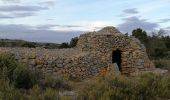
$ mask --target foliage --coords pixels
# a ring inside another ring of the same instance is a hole
[[[76,46],[78,41],[78,37],[73,37],[75,38],[72,38],[69,45],[71,46],[69,47],[75,47]]]
[[[167,58],[169,57],[169,53],[168,53],[170,50],[170,38],[169,36],[165,36],[166,32],[165,31],[161,29],[157,32],[152,32],[152,36],[146,35],[149,33],[145,33],[147,32],[139,28],[132,31],[132,36],[133,36],[139,39],[145,46],[148,54],[150,58],[155,59],[163,58]]]
[[[79,99],[84,100],[154,100],[158,98],[170,98],[169,94],[170,92],[170,77],[163,77],[158,75],[150,74],[147,74],[136,77],[132,77],[130,78],[124,77],[114,77],[110,76],[100,77],[96,79],[94,79],[90,81],[86,84],[84,90],[83,88],[79,96]]]
[[[47,88],[51,88],[61,90],[71,90],[71,86],[69,85],[67,81],[61,78],[53,78],[49,76],[45,77],[45,79],[41,82],[39,83],[39,87],[40,85],[43,89],[43,87]]]
[[[30,89],[31,88],[36,84],[38,83],[38,82],[41,78],[40,74],[41,75],[38,71],[31,71],[25,67],[21,66],[22,67],[17,67],[14,72],[14,84],[16,88]]]
[[[149,55],[154,58],[161,58],[166,56],[165,53],[167,52],[167,48],[164,41],[160,38],[156,37],[158,36],[152,36],[154,37],[150,37],[149,40],[147,47]]]
[[[16,61],[13,56],[7,54],[3,54],[1,55],[0,56],[0,78],[2,79],[9,80],[9,81],[12,85],[13,83],[15,87],[20,88],[28,89],[32,87],[40,78],[40,74],[41,75],[38,71],[31,71],[23,65],[22,65],[17,62]]]
[[[63,96],[60,96],[58,91],[54,89],[50,88],[48,88],[44,90],[43,90],[37,85],[36,85],[32,88],[31,89],[26,91],[19,89],[15,88],[13,85],[6,81],[2,80],[0,80],[1,87],[0,88],[0,100],[70,100],[67,96],[67,98]]]
[[[155,63],[155,67],[158,68],[160,68],[170,70],[169,64],[170,66],[170,60],[168,59],[157,59],[152,61]]]
[[[0,74],[1,72],[0,82],[1,86],[0,87],[0,100],[61,100],[70,99],[59,95],[59,90],[69,90],[71,89],[68,83],[65,81],[61,79],[54,79],[47,77],[44,80],[42,73],[36,70],[35,71],[31,71],[26,67],[16,62],[14,58],[10,55],[9,55],[3,54],[5,55],[0,55],[0,69],[1,67]],[[44,83],[43,85],[41,84]],[[6,70],[3,70],[4,69]]]
[[[139,39],[142,43],[146,44],[147,40],[147,36],[148,38],[146,31],[143,30],[139,28],[132,31],[132,36],[133,36]]]
[[[35,48],[36,47],[35,43],[31,43],[30,41],[30,43],[28,42],[21,45],[21,47],[22,47]]]
[[[9,82],[5,80],[1,79],[0,82],[1,86],[0,87],[0,100],[24,100],[23,94],[11,84]]]
[[[46,49],[55,49],[59,48],[59,44],[51,43],[45,43],[43,47]]]
[[[0,56],[0,78],[7,79],[9,79],[11,82],[13,79],[14,70],[19,66],[21,65],[17,64],[17,63],[12,55],[2,54]]]
[[[60,48],[69,48],[70,47],[68,43],[64,42],[65,43],[61,43],[59,47]]]
[[[75,99],[82,100],[135,100],[154,100],[158,98],[166,99],[170,99],[170,76],[161,76],[153,74],[145,74],[140,76],[134,77],[125,77],[121,76],[119,77],[115,77],[107,75],[106,76],[98,77],[87,82],[83,83],[84,88],[80,90],[79,89],[80,93],[79,93],[77,98]],[[1,85],[0,90],[0,100],[54,100],[69,100],[70,98],[71,97],[66,97],[60,94],[60,91],[70,90],[72,89],[70,85],[69,86],[69,82],[62,79],[49,77],[45,77],[45,79],[43,79],[41,74],[36,71],[31,71],[26,68],[27,67],[22,66],[15,61],[14,58],[9,55],[8,56],[2,55],[4,56],[0,56],[0,61],[1,69],[7,68],[6,69],[4,73],[2,69],[0,73],[8,74],[5,76],[9,76],[8,75],[13,78],[11,80],[6,77],[1,77],[0,82]],[[13,73],[9,75],[8,72]],[[11,71],[11,67],[12,65],[12,69]]]
[[[75,37],[71,39],[70,43],[65,42],[60,44],[59,48],[72,48],[76,46],[78,41],[78,37]]]
[[[169,52],[170,50],[170,36],[165,36],[163,37],[162,38],[162,39],[165,43],[166,47],[168,50]]]
[[[44,43],[32,42],[20,40],[16,40],[4,39],[0,39],[0,47],[21,47],[36,48],[37,47],[49,49],[54,49],[58,48],[59,44],[53,43]]]
[[[44,94],[44,99],[47,100],[59,100],[59,92],[56,91],[50,88],[47,88]]]

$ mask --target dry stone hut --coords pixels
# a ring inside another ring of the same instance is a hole
[[[139,40],[133,37],[129,38],[130,37],[127,37],[118,31],[116,28],[112,27],[106,27],[101,30],[97,32],[91,32],[80,36],[79,41],[77,47],[82,51],[86,52],[90,52],[89,58],[90,56],[94,57],[98,57],[95,59],[91,59],[91,61],[97,68],[99,67],[100,68],[104,67],[105,68],[114,67],[114,63],[118,64],[118,68],[122,75],[123,74],[128,75],[135,74],[146,71],[151,71],[155,68],[153,64],[149,59],[147,55],[146,50],[143,44],[141,44]]]
[[[101,30],[96,32],[91,32],[84,34],[79,37],[79,39],[78,43],[76,47],[71,49],[53,49],[29,48],[0,48],[0,52],[3,52],[12,53],[19,62],[25,63],[32,69],[38,69],[44,72],[44,74],[50,74],[54,76],[55,77],[61,76],[75,78],[79,78],[81,79],[109,72],[114,73],[119,73],[119,72],[124,75],[132,75],[140,73],[147,71],[151,71],[155,69],[154,65],[153,64],[149,59],[147,55],[146,50],[143,44],[141,44],[139,40],[135,38],[131,37],[127,37],[119,32],[116,28],[112,27],[106,27]]]

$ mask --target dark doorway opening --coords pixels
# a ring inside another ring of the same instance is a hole
[[[120,71],[121,71],[121,51],[117,49],[118,50],[113,51],[112,54],[112,63],[117,63],[118,66]]]

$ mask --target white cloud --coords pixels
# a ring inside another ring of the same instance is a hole
[[[40,5],[49,6],[53,6],[57,3],[56,2],[55,0],[51,0],[49,1],[43,1],[39,3]]]
[[[119,31],[131,33],[133,29],[140,28],[141,28],[147,31],[152,31],[156,29],[159,25],[156,23],[150,22],[145,19],[140,19],[137,17],[130,17],[122,19],[125,21],[121,24],[120,23],[117,27],[121,30]]]
[[[16,39],[20,39],[25,40],[39,42],[49,42],[58,43],[71,41],[69,40],[73,37],[74,37],[78,36],[83,33],[85,32],[79,31],[64,31],[58,30],[42,29],[35,28],[39,26],[31,26],[19,24],[13,24],[1,25],[0,23],[0,38]]]
[[[160,23],[165,23],[170,22],[170,18],[163,18],[165,19],[160,19]]]
[[[0,0],[1,1],[5,3],[19,3],[21,1],[19,0]]]
[[[109,26],[113,26],[112,22],[102,21],[82,21],[80,22],[75,22],[75,24],[53,24],[41,25],[37,28],[44,29],[42,28],[46,29],[48,26],[48,29],[56,30],[65,31],[71,31],[69,30],[74,31],[78,31],[76,30],[83,31],[96,31],[104,27]]]
[[[138,14],[139,13],[137,9],[138,8],[129,8],[131,9],[127,9],[123,10],[124,13],[131,14]]]
[[[39,6],[28,5],[30,6],[26,5],[28,6],[24,5],[3,5],[5,6],[0,6],[0,12],[20,12],[25,11],[29,12],[30,10],[30,12],[35,11],[47,10],[49,8],[45,7]]]
[[[46,7],[39,6],[29,5],[18,5],[14,4],[16,5],[6,5],[0,6],[0,19],[10,19],[19,18],[32,16],[37,14],[36,13],[41,11],[43,10],[47,10],[50,8]]]
[[[80,28],[82,29],[80,30],[89,31],[95,30],[95,31],[107,26],[111,26],[114,24],[112,22],[108,21],[82,21],[77,24],[85,27]]]

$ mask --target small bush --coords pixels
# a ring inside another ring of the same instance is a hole
[[[154,62],[157,69],[158,68],[165,68],[166,66],[166,64],[160,61],[156,61]]]
[[[29,70],[25,67],[17,62],[12,55],[2,54],[4,55],[0,55],[0,78],[2,79],[9,80],[9,81],[11,84],[14,83],[14,86],[18,88],[22,88],[27,89],[32,88],[33,85],[37,83],[37,82],[40,78],[41,73],[38,71],[31,71]]]
[[[71,90],[71,86],[68,84],[69,83],[64,80],[60,78],[55,79],[51,77],[45,77],[44,81],[43,79],[42,81],[39,85],[43,88],[43,87],[47,88],[51,88],[59,90]]]
[[[38,85],[34,85],[36,86],[32,86],[34,87],[28,91],[29,93],[27,96],[27,100],[44,100],[43,97],[43,91]]]
[[[71,48],[76,46],[78,41],[78,37],[75,37],[71,39],[70,44],[69,44]]]
[[[35,48],[36,47],[35,43],[27,42],[21,45],[21,47],[22,47]]]
[[[59,48],[70,48],[69,44],[67,43],[63,43],[59,45]]]
[[[78,37],[74,37],[74,39],[73,37],[69,43],[67,42],[61,43],[58,48],[72,48],[76,46],[78,41]]]
[[[15,87],[19,88],[28,89],[32,88],[35,84],[37,84],[41,77],[42,76],[38,75],[38,72],[34,71],[30,71],[30,70],[24,67],[17,67],[15,71],[15,75],[13,76],[15,76],[14,83]]]
[[[34,80],[31,78],[33,78],[31,74],[29,73],[31,72],[25,69],[21,69],[23,70],[20,70],[15,73],[16,75],[16,77],[14,81],[15,87],[20,88],[28,89],[33,87],[34,83]]]
[[[0,77],[4,79],[9,79],[11,82],[13,79],[13,73],[14,71],[19,65],[15,60],[13,56],[8,54],[1,54],[0,57]]]
[[[44,94],[44,99],[47,100],[59,100],[59,96],[60,98],[59,93],[59,92],[56,91],[56,90],[49,88],[47,88]]]
[[[61,90],[69,90],[71,89],[68,83],[65,81],[61,79],[57,79],[46,77],[44,81],[43,77],[44,77],[41,72],[40,72],[36,70],[35,71],[31,70],[16,62],[14,58],[12,56],[8,55],[1,55],[0,58],[0,85],[1,83],[0,90],[0,100],[67,100],[67,98],[63,96],[60,96],[58,91]]]
[[[168,60],[164,59],[157,59],[159,60],[154,60],[154,63],[156,67],[157,68],[170,69],[169,64],[170,66],[170,60],[166,59]]]
[[[37,85],[36,85],[31,89],[29,90],[29,94],[26,95],[27,99],[25,100],[73,100],[68,97],[63,96],[59,95],[59,91],[52,88],[47,88],[44,90],[40,89],[42,88]]]
[[[160,48],[156,48],[154,52],[155,52],[154,56],[157,58],[160,58],[165,57],[166,50],[161,48],[160,50]]]
[[[21,90],[16,89],[12,84],[9,84],[11,83],[6,80],[0,80],[0,86],[1,84],[0,89],[0,100],[24,100],[24,96],[23,95],[20,91]]]
[[[167,56],[166,55],[167,59],[170,59],[170,52],[169,50],[166,54]]]
[[[79,96],[79,100],[155,100],[159,98],[161,98],[165,99],[170,98],[169,94],[170,92],[170,77],[161,76],[152,74],[146,74],[136,77],[114,77],[114,78],[111,76],[100,77],[94,80],[94,79],[86,84],[85,83],[85,88],[81,91]]]

